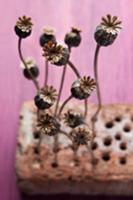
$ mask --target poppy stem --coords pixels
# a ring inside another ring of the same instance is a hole
[[[58,95],[56,104],[55,109],[54,116],[56,116],[59,105],[60,100],[63,87],[66,73],[67,66],[66,64],[63,68],[62,76],[60,86]]]
[[[93,116],[92,117],[92,123],[93,137],[95,137],[95,132],[94,134],[95,130],[94,131],[95,127],[95,123],[97,119],[97,117],[102,107],[101,95],[99,83],[98,70],[98,58],[100,47],[101,46],[97,44],[94,57],[94,75],[95,77],[97,90],[95,91],[97,91],[98,105],[97,109]]]
[[[79,160],[77,152],[78,150],[78,146],[76,145],[73,146],[74,160],[75,166],[78,166],[79,164]]]
[[[33,82],[37,90],[39,91],[40,89],[38,82],[32,74],[27,65],[23,57],[21,48],[22,40],[23,39],[19,38],[18,43],[18,51],[20,59],[24,65],[26,69],[30,75]]]
[[[84,119],[86,119],[88,111],[88,99],[89,98],[85,99],[84,104],[85,109],[84,112]]]
[[[46,59],[45,64],[45,76],[44,87],[47,85],[48,81],[49,69],[48,71],[49,66],[48,65],[48,61]]]
[[[80,74],[77,69],[71,61],[69,59],[68,64],[70,67],[74,72],[79,79],[81,77]]]
[[[58,115],[59,118],[63,110],[66,105],[73,97],[71,94],[63,103],[61,107],[60,108]]]
[[[72,62],[71,62],[69,59],[68,64],[74,72],[76,74],[77,78],[81,78],[81,76],[79,72]],[[85,112],[84,110],[84,120],[86,118],[88,111],[88,101],[86,98],[84,101]]]

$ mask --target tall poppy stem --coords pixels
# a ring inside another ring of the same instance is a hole
[[[49,70],[48,67],[49,69],[48,62],[46,59],[45,64],[45,74],[44,87],[47,85],[48,81]]]
[[[55,109],[54,116],[56,116],[59,105],[60,100],[63,87],[66,73],[67,66],[66,64],[63,68],[62,76],[60,86],[58,95],[56,104]]]
[[[71,94],[63,103],[61,107],[60,108],[58,115],[59,118],[63,110],[66,105],[73,97]]]
[[[100,47],[101,46],[97,44],[94,57],[94,74],[96,82],[97,89],[96,92],[97,90],[98,105],[97,109],[93,116],[92,117],[92,125],[93,137],[95,137],[95,129],[94,131],[95,127],[95,123],[97,119],[97,117],[102,107],[102,104],[101,95],[99,83],[98,70],[98,58]]]
[[[32,74],[27,65],[23,57],[21,48],[22,40],[23,39],[19,38],[18,43],[18,51],[20,59],[24,65],[26,69],[30,75],[33,82],[38,92],[40,89],[38,82]]]

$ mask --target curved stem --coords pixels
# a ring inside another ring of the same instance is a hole
[[[72,139],[70,135],[68,134],[66,134],[68,133],[63,130],[60,130],[60,133],[64,135],[72,142]]]
[[[72,62],[71,62],[69,59],[68,64],[70,67],[74,72],[79,79],[81,77],[80,74]]]
[[[58,152],[59,148],[58,141],[58,135],[57,133],[54,137],[54,144],[53,149],[54,155],[54,159],[53,163],[56,168],[58,165]]]
[[[66,134],[68,133],[63,130],[60,130],[60,133],[64,135],[72,142],[73,146],[73,149],[72,147],[74,154],[74,159],[75,165],[78,165],[79,164],[78,160],[79,162],[77,153],[78,147],[73,144],[73,141],[70,135],[71,134]]]
[[[98,72],[98,58],[100,47],[100,45],[97,45],[96,47],[94,59],[94,74],[96,82],[97,90],[98,105],[98,107],[95,113],[92,118],[93,124],[94,124],[99,113],[101,109],[102,105],[101,96],[99,83]]]
[[[60,116],[65,106],[73,97],[71,94],[64,102],[60,108],[58,115],[58,118]]]
[[[64,66],[62,78],[61,83],[60,89],[58,97],[55,111],[55,115],[56,115],[58,107],[59,102],[62,89],[64,81],[64,79],[66,71],[66,66]],[[71,61],[68,61],[68,64],[74,72],[79,79],[81,77],[80,74],[74,65]],[[70,96],[65,100],[60,109],[58,115],[59,118],[66,104],[73,98],[72,95]]]
[[[59,105],[59,103],[61,96],[62,91],[64,83],[66,73],[67,65],[65,65],[63,69],[61,81],[59,90],[59,94],[58,95],[56,104],[55,109],[54,116],[56,116]]]
[[[90,152],[92,166],[92,172],[94,175],[95,171],[95,167],[97,162],[97,158],[95,157],[92,149],[91,148],[91,144],[86,144],[86,148],[88,151],[89,154]]]
[[[96,82],[97,90],[98,105],[98,107],[96,111],[92,117],[92,130],[93,138],[95,137],[95,123],[98,115],[102,107],[101,95],[100,90],[98,75],[98,58],[100,47],[101,46],[97,44],[95,52],[94,61],[94,73]],[[91,140],[93,141],[93,139]]]
[[[54,114],[54,116],[56,116],[59,104],[59,103],[61,96],[62,91],[64,83],[65,76],[66,72],[67,65],[65,65],[63,69],[63,71],[61,81],[58,95],[56,104]],[[54,138],[54,148],[58,148],[59,144],[58,143],[58,136],[57,134]],[[56,161],[54,161],[58,166],[58,159],[57,152],[55,152],[55,156],[54,160]]]
[[[54,116],[56,116],[59,104],[59,102],[60,100],[63,87],[65,77],[67,65],[65,65],[63,69],[63,71],[61,81],[58,95],[56,104],[55,109]],[[58,135],[55,135],[54,138],[54,149],[56,149],[57,147],[57,150],[59,146],[58,139]],[[59,152],[55,151],[54,159],[54,163],[58,166],[58,157],[57,153]]]
[[[40,118],[40,109],[37,108],[37,120],[41,119]]]
[[[33,82],[37,90],[39,91],[40,87],[39,89],[39,85],[37,81],[34,77],[31,72],[27,66],[27,65],[23,57],[21,47],[22,40],[23,39],[19,38],[18,43],[18,48],[19,56],[22,62],[30,75]]]
[[[79,72],[71,61],[69,59],[68,64],[74,72],[76,74],[77,78],[81,78],[81,76]],[[89,100],[85,99],[84,104],[85,105],[84,118],[86,118],[88,110],[88,101]]]
[[[48,68],[48,61],[45,61],[45,76],[44,87],[47,85],[48,81],[48,77],[49,73]]]
[[[88,99],[85,99],[84,104],[85,109],[84,114],[84,120],[87,116],[88,110]]]
[[[80,165],[79,164],[79,160],[77,152],[79,147],[79,146],[73,144],[73,148],[74,158],[73,156],[75,165],[76,166]]]

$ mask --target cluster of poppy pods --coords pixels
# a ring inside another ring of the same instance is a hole
[[[23,64],[23,73],[26,79],[32,80],[37,90],[34,100],[35,106],[37,107],[38,113],[44,111],[41,115],[38,114],[37,126],[40,130],[40,134],[45,134],[50,136],[54,136],[61,132],[66,134],[76,147],[80,145],[87,145],[91,138],[91,130],[86,123],[87,109],[87,100],[90,96],[96,87],[99,102],[98,111],[94,114],[96,115],[98,114],[101,102],[100,101],[100,91],[97,74],[97,56],[99,48],[103,46],[108,46],[112,44],[115,40],[121,28],[120,25],[121,23],[116,16],[107,15],[106,17],[102,17],[101,23],[97,27],[95,31],[94,36],[97,46],[94,59],[94,68],[95,80],[89,76],[80,77],[81,76],[78,70],[70,60],[70,54],[73,47],[78,47],[80,44],[82,39],[80,30],[76,28],[72,28],[70,32],[65,35],[64,40],[65,45],[60,45],[57,41],[54,31],[51,29],[45,28],[42,35],[40,36],[39,43],[43,51],[43,55],[45,59],[45,64],[46,69],[45,78],[45,83],[43,87],[40,87],[37,78],[39,75],[39,69],[37,65],[34,60],[30,59],[24,59],[22,54],[21,47],[22,40],[30,36],[32,32],[32,28],[33,24],[30,18],[25,16],[19,17],[17,22],[14,28],[15,32],[19,39],[18,42],[18,50],[20,58]],[[62,111],[64,107],[72,98],[85,101],[85,111],[84,115],[83,115],[75,110],[68,110],[64,115],[63,119],[65,124],[73,130],[69,133],[71,134],[66,133],[61,129],[60,118]],[[75,72],[77,78],[72,84],[70,90],[71,94],[62,105],[60,108],[59,103],[62,90],[64,77],[65,75],[65,70],[68,65]],[[56,90],[53,86],[49,86],[47,82],[48,74],[49,62],[51,65],[55,65],[59,67],[64,67],[63,72],[61,84],[58,94]],[[56,102],[55,111],[52,116],[48,111]]]

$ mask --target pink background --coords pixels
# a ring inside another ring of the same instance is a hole
[[[31,82],[27,81],[22,75],[17,50],[17,38],[13,30],[14,25],[18,17],[24,14],[32,17],[34,24],[32,36],[25,40],[23,44],[23,51],[25,56],[33,56],[36,60],[41,70],[40,82],[43,83],[44,65],[44,60],[42,57],[42,51],[38,44],[38,39],[43,27],[48,25],[54,27],[56,30],[56,34],[59,41],[63,40],[65,33],[73,26],[78,27],[83,30],[82,34],[83,38],[81,46],[77,49],[73,49],[71,60],[76,64],[82,75],[87,74],[93,75],[93,57],[96,44],[93,38],[93,33],[97,24],[99,23],[101,16],[108,14],[118,15],[123,22],[123,29],[116,41],[111,47],[102,48],[100,56],[99,64],[100,86],[101,84],[103,102],[106,103],[121,102],[126,103],[128,102],[133,103],[133,40],[133,0],[12,0],[2,0],[0,8],[0,52],[1,56],[0,63],[0,115],[1,113],[0,127],[0,200],[19,200],[20,196],[16,184],[14,165],[16,145],[16,138],[18,126],[18,119],[19,111],[23,101],[28,100],[33,98],[35,94],[35,89]],[[53,84],[58,90],[62,69],[51,65],[50,70],[50,77],[49,82]],[[66,79],[65,89],[63,93],[63,97],[67,97],[69,87],[72,81],[75,77],[72,71],[68,69],[68,73]],[[96,94],[93,94],[90,100],[92,102],[96,102]]]

